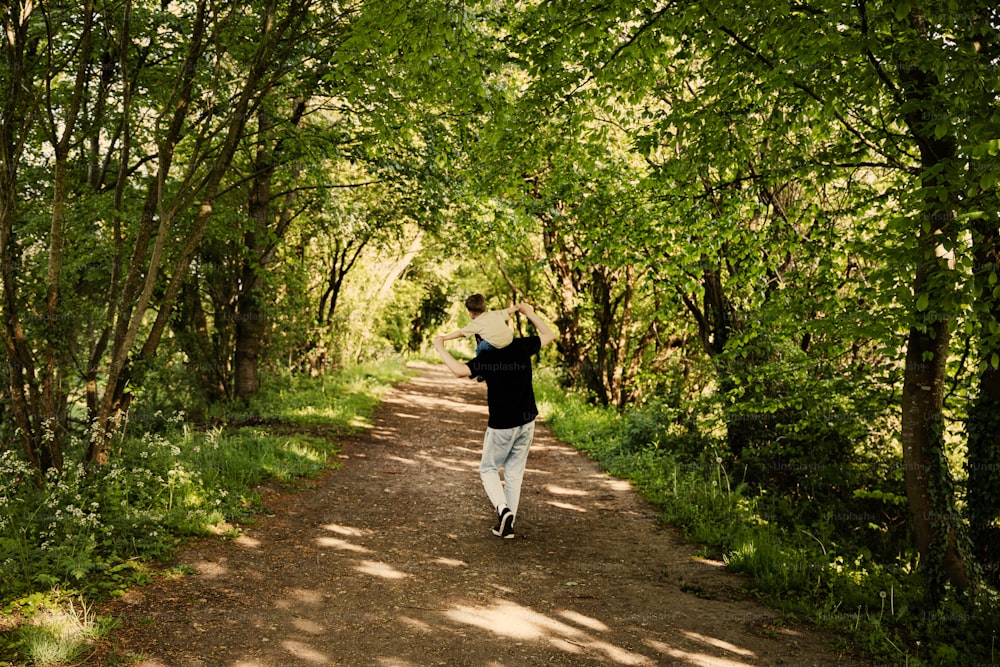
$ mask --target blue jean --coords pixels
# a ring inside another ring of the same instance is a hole
[[[480,474],[484,488],[493,506],[499,510],[506,505],[516,517],[519,501],[520,491],[528,454],[533,438],[535,422],[533,421],[518,427],[506,429],[487,428],[484,438],[483,449],[480,467]],[[499,472],[502,465],[504,473],[502,483]]]
[[[498,349],[484,339],[478,342],[476,348],[475,353],[477,355],[484,351],[493,350]]]

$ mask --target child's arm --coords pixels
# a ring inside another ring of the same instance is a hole
[[[446,341],[465,337],[465,334],[460,330],[448,334],[440,337],[442,341]]]

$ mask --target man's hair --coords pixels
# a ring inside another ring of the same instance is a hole
[[[473,294],[466,299],[465,304],[468,311],[480,314],[486,312],[487,306],[485,297],[481,294]]]

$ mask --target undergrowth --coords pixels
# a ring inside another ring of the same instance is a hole
[[[996,591],[982,586],[972,594],[953,593],[930,612],[924,597],[924,587],[911,550],[900,544],[897,558],[877,558],[865,541],[852,535],[867,517],[860,514],[845,522],[842,509],[830,507],[818,520],[797,523],[786,502],[744,482],[742,469],[727,463],[723,442],[668,422],[653,430],[648,414],[624,414],[590,405],[581,397],[568,393],[543,372],[535,385],[542,415],[557,437],[585,452],[613,476],[631,480],[636,490],[660,509],[663,522],[682,528],[687,539],[700,546],[702,556],[724,562],[730,570],[746,575],[751,592],[792,619],[802,619],[836,631],[844,647],[860,650],[884,665],[918,665],[997,664],[1000,657],[997,635],[1000,630],[1000,600]],[[637,445],[636,430],[659,433]]]
[[[340,437],[364,427],[385,389],[407,376],[401,360],[356,368],[315,378],[287,377],[274,382],[249,404],[219,406],[208,424],[192,424],[179,415],[137,410],[149,417],[132,420],[129,431],[112,450],[110,464],[97,468],[78,463],[48,472],[42,484],[36,484],[29,466],[11,449],[0,453],[0,664],[60,664],[72,662],[110,623],[89,613],[88,602],[114,595],[148,578],[147,561],[169,557],[184,537],[236,529],[222,528],[263,509],[256,487],[267,481],[289,485],[335,465]],[[83,442],[68,449],[67,460],[82,460]],[[70,619],[60,625],[52,619]]]

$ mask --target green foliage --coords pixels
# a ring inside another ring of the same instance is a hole
[[[955,593],[940,611],[927,613],[923,600],[924,576],[915,566],[915,557],[901,546],[899,536],[886,541],[883,552],[872,552],[864,524],[878,524],[886,508],[900,508],[899,485],[881,486],[882,470],[865,468],[854,471],[855,479],[869,487],[854,494],[864,504],[824,505],[811,524],[802,523],[802,512],[783,510],[772,486],[756,491],[742,480],[743,471],[726,464],[723,441],[704,437],[705,448],[693,457],[688,450],[671,451],[661,446],[670,424],[656,424],[656,417],[671,419],[671,413],[660,406],[626,416],[588,405],[580,397],[564,392],[549,374],[541,373],[538,390],[543,416],[558,436],[585,451],[611,474],[631,480],[636,489],[662,510],[662,521],[681,527],[688,538],[701,545],[705,556],[724,561],[731,570],[747,575],[751,589],[792,617],[800,617],[836,630],[876,659],[893,664],[950,666],[955,655],[988,663],[1000,608],[997,592],[983,588],[974,596]],[[886,527],[877,525],[866,530],[883,534]]]
[[[0,600],[8,601],[56,587],[93,596],[116,591],[145,576],[135,560],[167,557],[183,536],[206,534],[211,526],[243,517],[261,508],[254,487],[265,481],[287,483],[316,474],[334,463],[338,437],[364,426],[384,387],[407,377],[399,362],[350,369],[334,377],[287,378],[250,405],[252,412],[231,412],[227,423],[211,428],[200,428],[177,417],[161,421],[159,429],[124,438],[109,465],[92,469],[80,464],[50,471],[42,484],[35,484],[31,468],[11,450],[0,452],[0,578]]]
[[[116,620],[94,614],[84,598],[75,599],[64,595],[54,595],[34,598],[28,603],[18,605],[16,611],[23,620],[14,630],[0,633],[0,665],[15,664],[27,664],[41,666],[75,664],[116,626]]]

